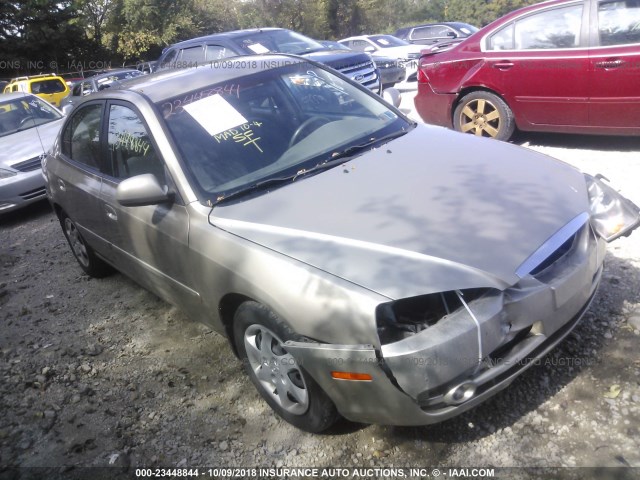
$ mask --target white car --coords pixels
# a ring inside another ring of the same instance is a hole
[[[366,35],[350,37],[339,41],[339,43],[348,47],[353,50],[365,52],[375,57],[380,56],[396,58],[404,63],[406,70],[406,77],[407,81],[417,81],[417,73],[418,61],[421,55],[421,51],[425,46],[411,44],[392,35],[379,35]]]
[[[63,115],[54,107],[44,100],[30,93],[15,92],[0,94],[0,215],[46,198],[45,183],[41,168],[41,158],[52,146],[63,121]]]

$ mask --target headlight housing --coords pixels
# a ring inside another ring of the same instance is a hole
[[[622,236],[627,236],[636,228],[640,225],[640,209],[632,202],[621,195],[605,182],[606,178],[600,175],[594,177],[585,174],[589,198],[591,215],[591,223],[596,232],[606,241],[610,242]]]
[[[376,316],[378,335],[382,345],[393,343],[402,340],[418,333],[434,325],[461,308],[465,308],[463,303],[470,304],[475,300],[495,290],[487,288],[477,288],[458,291],[447,291],[407,298],[377,305]]]

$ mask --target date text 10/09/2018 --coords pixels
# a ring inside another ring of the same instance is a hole
[[[495,478],[495,470],[491,468],[449,468],[445,469],[431,468],[385,468],[381,467],[363,468],[354,467],[350,468],[222,468],[144,468],[135,470],[136,477],[166,478],[195,477],[208,477],[220,479],[251,478],[343,478],[347,479],[379,477],[392,478],[412,478],[416,477],[425,478],[451,477],[466,478]]]
[[[217,60],[204,62],[190,61],[185,61],[165,62],[160,65],[158,69],[187,69],[201,67],[209,67],[213,69],[255,69],[259,68],[264,69],[282,67],[296,64],[300,61],[280,59],[250,60],[245,60],[233,59]]]

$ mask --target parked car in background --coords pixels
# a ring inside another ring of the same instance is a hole
[[[35,95],[20,92],[0,94],[0,214],[8,212],[45,198],[46,194],[41,167],[41,158],[52,146],[63,121],[63,116],[52,106]]]
[[[325,430],[341,415],[352,421],[401,425],[421,425],[442,421],[465,411],[503,389],[571,332],[594,298],[603,271],[606,243],[630,232],[640,224],[639,209],[604,182],[534,151],[417,124],[364,88],[325,66],[296,56],[264,55],[238,58],[216,66],[171,71],[132,80],[126,88],[111,88],[88,97],[72,111],[43,166],[50,200],[81,269],[98,277],[109,264],[227,337],[261,396],[286,421],[309,432]]]
[[[395,58],[404,64],[406,72],[406,77],[407,81],[416,81],[417,67],[422,48],[399,39],[391,35],[362,35],[339,40],[340,43],[353,50],[368,53],[375,57],[377,56]]]
[[[379,93],[381,85],[375,65],[369,56],[355,52],[333,50],[310,38],[289,30],[277,28],[261,28],[227,32],[191,39],[171,46],[165,50],[156,64],[157,71],[168,68],[187,68],[218,61],[242,55],[250,55],[270,53],[284,53],[295,54],[330,66],[374,92]]]
[[[26,76],[14,78],[4,88],[4,93],[19,92],[31,93],[36,95],[55,106],[59,106],[61,101],[69,92],[69,88],[64,79],[57,75],[53,74],[44,74],[32,76]]]
[[[394,36],[412,44],[429,45],[454,39],[461,40],[470,36],[474,33],[478,31],[478,27],[462,22],[443,22],[439,23],[434,23],[418,25],[410,27],[405,27],[397,30]]]
[[[371,57],[379,71],[380,79],[383,90],[393,87],[397,83],[404,81],[406,77],[406,70],[403,63],[394,58],[389,57],[375,56],[377,57]],[[326,47],[333,50],[344,50],[351,51],[350,48],[336,41],[326,41],[319,41]]]
[[[70,94],[61,101],[60,106],[67,113],[79,99],[83,97],[110,87],[121,82],[143,75],[143,72],[136,69],[122,69],[110,71],[83,79],[75,83],[72,88]]]
[[[515,11],[490,24],[462,43],[440,53],[430,52],[421,57],[418,79],[418,92],[415,98],[416,109],[425,122],[453,128],[462,132],[505,140],[510,138],[514,130],[595,134],[640,135],[640,0],[553,0]]]

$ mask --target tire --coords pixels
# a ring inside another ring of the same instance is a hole
[[[112,272],[112,268],[102,260],[96,256],[95,252],[86,242],[75,224],[64,212],[60,212],[59,218],[64,234],[68,242],[73,254],[83,271],[91,277],[100,278],[105,276]]]
[[[515,129],[515,122],[513,114],[508,105],[499,97],[492,93],[484,91],[475,91],[463,97],[454,111],[453,124],[455,131],[506,141],[510,139]]]
[[[291,328],[265,306],[250,300],[242,304],[234,315],[234,337],[235,345],[249,377],[262,397],[276,413],[286,421],[296,427],[307,432],[318,433],[330,427],[340,418],[334,404],[314,380],[282,346],[288,340],[295,340],[300,338]]]

